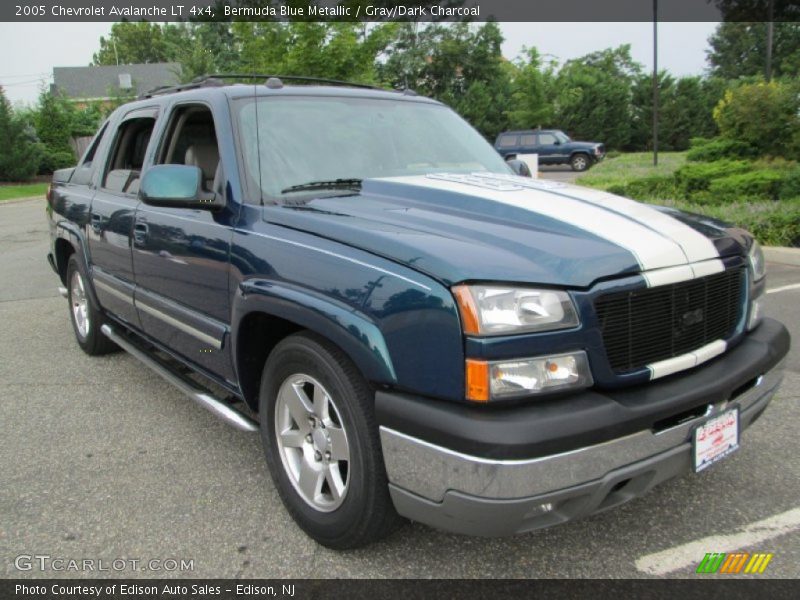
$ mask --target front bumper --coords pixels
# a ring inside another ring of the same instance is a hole
[[[409,424],[408,413],[398,419],[402,401],[392,408],[391,399],[379,393],[377,403],[380,434],[393,502],[400,515],[451,532],[488,536],[508,535],[545,527],[614,507],[641,495],[659,483],[691,470],[691,437],[693,429],[711,415],[738,405],[742,432],[760,416],[782,382],[781,360],[788,350],[788,333],[778,322],[768,320],[736,348],[706,366],[646,387],[650,396],[641,394],[654,420],[653,425],[594,443],[530,457],[497,458],[489,455],[502,453],[503,442],[497,439],[494,447],[475,445],[478,455],[438,444],[436,438],[458,440],[454,436],[420,435],[426,428],[398,427]],[[697,390],[692,411],[684,408],[687,398],[676,398],[673,419],[663,419],[665,396],[675,391],[679,381]],[[593,417],[592,392],[586,392],[582,410],[566,414],[589,431]],[[491,413],[472,413],[477,430],[503,431]],[[547,448],[528,438],[523,442],[512,429],[508,440],[514,447]],[[627,402],[626,392],[613,392],[603,395],[613,401]],[[515,421],[524,413],[511,413]],[[707,382],[716,380],[712,390]],[[613,436],[614,427],[606,426]],[[533,411],[531,424],[537,419]]]

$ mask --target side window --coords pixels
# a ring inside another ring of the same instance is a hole
[[[535,135],[531,134],[528,134],[520,136],[520,146],[526,147],[535,146],[536,142]]]
[[[550,145],[555,144],[556,140],[556,135],[549,133],[540,133],[538,137],[539,137],[539,144],[544,145]]]
[[[130,119],[123,122],[118,129],[110,155],[110,159],[102,183],[102,187],[112,192],[128,193],[132,194],[138,192],[139,180],[147,149],[155,123],[155,117],[143,117]]]
[[[87,185],[91,182],[94,171],[94,160],[98,149],[108,129],[108,124],[106,121],[101,128],[85,153],[80,164],[73,173],[70,183],[77,185]]]
[[[216,131],[212,113],[209,108],[203,105],[183,105],[175,108],[171,117],[167,135],[159,153],[156,164],[178,164],[196,166],[202,170],[205,191],[216,191],[222,180],[220,157]]]
[[[505,134],[501,136],[499,142],[499,146],[504,148],[517,146],[518,135]]]

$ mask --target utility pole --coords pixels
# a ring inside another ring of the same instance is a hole
[[[658,167],[658,136],[659,114],[659,96],[658,73],[658,53],[657,49],[658,43],[658,31],[657,26],[658,12],[658,0],[653,0],[653,165]]]
[[[767,37],[765,72],[765,78],[768,83],[771,80],[772,74],[772,60],[774,31],[774,0],[769,0],[768,5]]]

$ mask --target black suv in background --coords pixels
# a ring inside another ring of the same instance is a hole
[[[544,130],[532,130],[510,131],[501,133],[496,140],[495,145],[496,150],[506,159],[512,158],[518,154],[538,154],[538,163],[544,165],[563,164],[569,164],[574,171],[585,171],[596,162],[603,159],[605,155],[605,148],[602,143],[573,141],[560,130],[550,129]]]

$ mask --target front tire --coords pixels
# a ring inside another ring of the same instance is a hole
[[[591,160],[588,155],[580,153],[573,156],[570,161],[570,164],[573,171],[581,172],[587,170],[591,165]]]
[[[284,339],[272,351],[263,371],[260,393],[261,436],[270,473],[286,508],[301,528],[319,543],[334,549],[345,549],[363,546],[388,535],[399,521],[390,497],[374,411],[373,394],[366,382],[347,356],[327,340],[310,333],[300,333]]]
[[[88,281],[81,270],[77,259],[73,254],[68,260],[66,281],[68,288],[68,298],[70,313],[70,318],[77,343],[86,354],[93,356],[106,354],[119,348],[101,332],[100,328],[104,321],[101,312],[93,305],[89,290]]]

